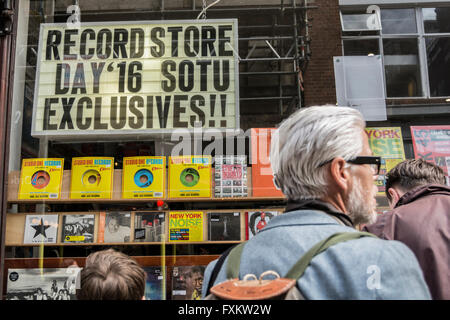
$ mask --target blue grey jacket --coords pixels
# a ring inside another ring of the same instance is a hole
[[[397,241],[390,241],[367,237],[336,244],[314,258],[302,277],[298,281],[298,287],[306,299],[432,299],[418,263],[412,251],[403,244]],[[298,210],[285,213],[270,220],[266,227],[262,230],[245,245],[242,255],[240,271],[240,278],[249,273],[258,276],[265,271],[273,270],[284,276],[297,260],[315,244],[336,232],[356,232],[353,228],[341,224],[331,216],[321,211],[315,210]],[[214,260],[206,267],[203,285],[202,296],[205,296],[212,270],[217,260]],[[225,281],[226,259],[217,277],[215,284]]]

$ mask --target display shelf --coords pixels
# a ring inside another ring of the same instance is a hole
[[[155,246],[162,245],[168,246],[175,245],[235,244],[246,240],[247,217],[245,213],[256,209],[211,209],[209,210],[195,210],[203,213],[203,228],[203,241],[169,241],[169,213],[174,213],[191,212],[191,210],[153,211],[149,210],[145,211],[120,211],[124,213],[130,213],[130,241],[126,242],[105,242],[100,240],[100,235],[106,227],[101,221],[101,217],[104,211],[88,212],[28,213],[8,213],[6,217],[6,231],[5,246],[12,247],[34,247],[43,246],[47,247],[72,246],[80,246],[84,247],[93,246],[134,246],[151,245]],[[26,215],[40,215],[42,214],[55,214],[59,215],[56,242],[48,243],[24,243],[24,238],[26,219]],[[62,241],[63,223],[63,216],[68,215],[80,215],[82,214],[93,214],[95,221],[94,227],[93,242],[85,243],[66,243]],[[167,241],[156,241],[152,242],[146,241],[135,241],[134,236],[136,212],[157,212],[165,214],[164,225],[164,236]],[[209,240],[209,230],[208,213],[235,213],[240,212],[240,240]],[[264,209],[269,211],[280,211],[280,208]]]

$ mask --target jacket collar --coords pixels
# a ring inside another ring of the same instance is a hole
[[[316,200],[289,200],[286,207],[285,213],[293,211],[302,210],[314,210],[321,211],[329,215],[335,219],[339,221],[346,226],[354,227],[353,223],[350,217],[343,213],[336,210],[335,207],[328,203],[320,200],[314,199]]]
[[[450,187],[444,185],[434,184],[427,184],[429,185],[424,185],[414,188],[403,195],[396,204],[394,208],[407,204],[415,200],[424,196],[431,195],[442,194],[446,195],[450,195]]]

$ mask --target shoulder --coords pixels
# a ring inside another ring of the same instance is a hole
[[[335,245],[322,254],[313,259],[303,278],[299,282],[300,288],[305,290],[304,294],[309,298],[342,299],[429,299],[430,295],[424,280],[422,272],[414,255],[408,247],[400,242],[367,237],[351,240]],[[323,288],[328,288],[324,292]]]

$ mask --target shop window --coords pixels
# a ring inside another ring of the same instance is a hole
[[[423,8],[422,11],[423,18],[424,28],[425,33],[446,33],[450,32],[450,7],[440,7],[438,8]]]
[[[382,34],[407,34],[416,33],[417,29],[414,9],[385,9],[381,10],[381,16]]]
[[[341,14],[341,23],[343,31],[369,31],[380,30],[380,22],[378,17],[376,13],[364,13],[362,14]]]
[[[379,48],[379,43],[378,39],[365,39],[361,40],[344,40],[344,56],[360,56],[377,55],[380,53]]]
[[[428,74],[430,90],[430,95],[433,97],[450,96],[450,77],[448,71],[450,67],[450,37],[426,37],[426,52],[428,64]]]
[[[414,97],[421,96],[421,82],[418,51],[417,41],[416,37],[411,39],[384,39],[383,42],[386,89],[388,97]]]

